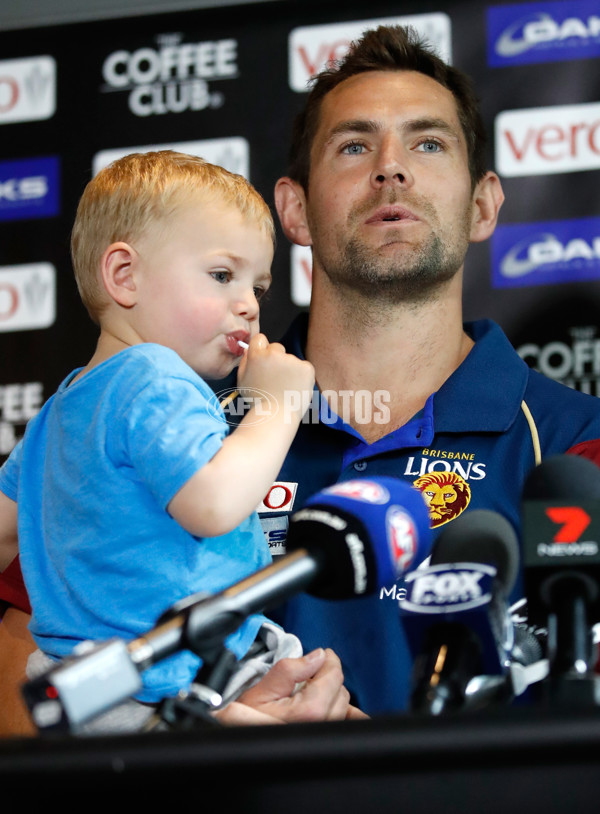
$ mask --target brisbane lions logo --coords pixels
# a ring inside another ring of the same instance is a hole
[[[420,490],[428,507],[432,529],[440,526],[456,518],[465,510],[471,500],[471,491],[467,482],[459,474],[443,471],[445,472],[433,472],[418,478],[413,485]]]

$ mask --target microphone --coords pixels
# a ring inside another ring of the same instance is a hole
[[[581,457],[567,454],[551,457],[532,470],[525,482],[522,507],[524,580],[530,623],[547,628],[549,675],[544,683],[542,695],[545,701],[573,705],[597,705],[600,700],[600,686],[594,672],[596,656],[592,627],[600,618],[600,469],[591,461]]]
[[[380,588],[389,586],[429,557],[432,541],[428,509],[419,490],[398,478],[380,476],[367,479],[357,479],[338,483],[321,491],[307,500],[303,507],[290,518],[286,550],[307,549],[310,557],[318,557],[320,573],[311,585],[310,595],[330,599],[339,599],[373,593]]]
[[[307,500],[306,504],[290,518],[287,546],[289,553],[244,579],[214,595],[200,593],[189,596],[167,610],[150,631],[128,643],[114,639],[67,658],[42,676],[23,685],[23,694],[38,728],[73,730],[139,691],[142,685],[139,673],[161,660],[183,649],[191,650],[202,657],[215,652],[249,615],[265,611],[303,590],[322,598],[339,599],[365,596],[389,585],[428,556],[432,544],[428,511],[420,492],[397,478],[379,477],[344,482],[323,490]]]
[[[509,616],[507,598],[517,577],[519,557],[517,537],[511,524],[502,516],[489,510],[473,510],[463,514],[442,532],[434,546],[428,567],[416,570],[406,577],[407,595],[400,603],[401,617],[413,659],[412,686],[410,703],[412,711],[433,715],[438,715],[475,706],[491,699],[509,700],[514,692],[510,679],[510,655],[515,647],[515,631]]]

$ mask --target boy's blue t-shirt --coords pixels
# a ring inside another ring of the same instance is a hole
[[[217,592],[271,562],[269,550],[255,513],[229,534],[211,538],[196,538],[174,522],[165,507],[189,478],[216,454],[229,430],[212,390],[173,350],[154,344],[142,344],[123,350],[69,385],[75,373],[71,373],[28,426],[24,438],[0,471],[0,490],[18,503],[20,560],[33,611],[30,629],[38,646],[54,659],[66,656],[81,640],[132,639],[151,629],[160,615],[177,601],[198,591]],[[143,673],[145,691],[138,698],[154,702],[189,685],[201,663],[196,656],[186,651],[160,662]],[[226,642],[239,659],[248,649],[265,617],[252,615]]]

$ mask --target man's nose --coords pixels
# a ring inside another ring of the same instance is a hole
[[[383,141],[380,148],[375,157],[375,162],[371,174],[371,183],[376,189],[386,185],[409,187],[415,182],[410,167],[410,155],[405,146],[398,139],[390,138]]]

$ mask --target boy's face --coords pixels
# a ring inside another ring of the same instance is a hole
[[[234,368],[243,352],[237,342],[238,338],[246,342],[259,331],[259,300],[269,287],[271,280],[270,269],[273,257],[273,245],[269,236],[253,221],[247,218],[234,206],[218,200],[192,201],[179,209],[168,222],[134,244],[139,256],[138,297],[131,318],[142,342],[154,342],[172,348],[198,373],[207,378],[223,378]]]

